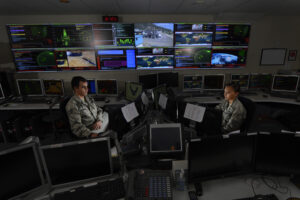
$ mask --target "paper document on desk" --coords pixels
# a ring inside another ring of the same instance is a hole
[[[160,105],[162,109],[166,109],[167,102],[168,98],[163,94],[160,94],[159,101],[159,105]]]
[[[129,122],[133,120],[135,118],[139,116],[139,114],[136,107],[134,102],[132,103],[127,105],[121,108],[122,113],[126,121]]]
[[[148,105],[149,104],[149,100],[144,91],[141,96],[142,101],[144,105]]]
[[[203,119],[206,109],[205,107],[200,106],[187,103],[184,115],[185,118],[198,122],[202,122],[203,120]]]

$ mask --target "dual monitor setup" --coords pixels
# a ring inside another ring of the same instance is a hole
[[[11,24],[7,25],[7,29],[16,68],[18,72],[27,71],[50,71],[73,70],[97,70],[152,69],[215,68],[240,68],[246,65],[248,46],[251,26],[248,24],[220,24],[216,23],[202,24],[176,23],[131,23],[97,24],[87,23],[85,24]]]

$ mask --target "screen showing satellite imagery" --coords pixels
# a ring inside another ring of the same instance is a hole
[[[63,84],[62,80],[43,80],[45,95],[52,95],[63,96],[64,93]]]
[[[174,49],[170,48],[145,48],[141,49],[138,49],[136,58],[137,62],[137,69],[160,69],[173,68],[174,66]]]
[[[176,68],[210,68],[211,58],[211,49],[197,48],[177,48],[175,51]]]
[[[213,67],[238,67],[245,66],[246,64],[247,49],[214,49],[212,55],[211,64],[215,66]]]
[[[149,23],[141,24],[137,23],[139,24],[135,24],[135,30],[134,28],[135,34],[135,43],[136,47],[173,47],[173,36],[174,24],[172,23]]]
[[[184,79],[183,86],[184,91],[191,91],[203,89],[202,88],[203,77],[200,75],[185,75],[183,81]]]
[[[213,33],[211,32],[176,32],[175,35],[175,45],[176,47],[185,46],[196,46],[211,47],[212,43]]]
[[[68,62],[70,68],[83,67],[96,67],[96,65],[95,52],[92,50],[74,50],[70,51],[66,51],[67,58]]]

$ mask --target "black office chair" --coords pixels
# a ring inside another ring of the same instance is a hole
[[[250,126],[253,121],[254,116],[256,108],[256,104],[252,101],[249,99],[242,96],[238,96],[238,98],[245,108],[247,112],[246,118],[243,124],[242,125],[240,130],[242,134],[247,134],[248,131]]]
[[[72,133],[69,121],[66,110],[66,106],[69,101],[70,100],[72,96],[67,96],[65,97],[61,100],[61,101],[59,105],[59,108],[63,116],[63,119],[62,119],[65,124],[66,127],[62,130],[73,140],[74,138],[74,140],[78,138]]]

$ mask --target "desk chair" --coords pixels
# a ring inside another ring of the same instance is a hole
[[[240,130],[242,134],[247,134],[248,131],[250,126],[253,121],[254,116],[256,109],[256,104],[251,100],[242,96],[238,96],[238,98],[245,108],[247,112],[246,118]]]

